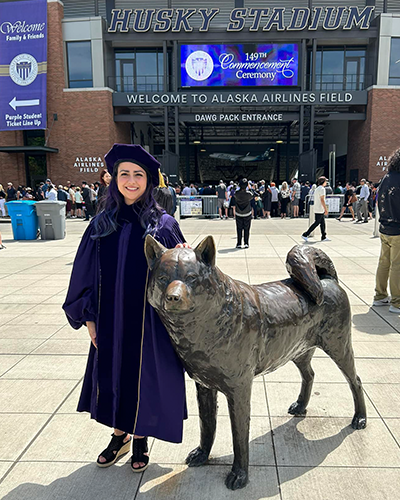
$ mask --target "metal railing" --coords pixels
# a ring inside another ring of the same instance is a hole
[[[344,200],[344,194],[334,194],[330,195],[326,195],[325,201],[329,211],[329,216],[338,216],[340,213],[343,206]],[[306,195],[305,210],[305,215],[309,217],[310,209],[310,204],[314,204],[314,195]]]
[[[320,91],[342,91],[351,90],[353,91],[364,90],[373,84],[372,75],[348,74],[316,74],[315,90]],[[311,90],[311,83],[312,77],[309,73],[307,76],[307,88]]]
[[[167,91],[171,88],[171,77],[168,78],[167,85],[168,89],[164,89],[164,75],[146,75],[144,76],[116,76],[112,76],[108,77],[108,86],[118,92],[160,92]],[[373,81],[372,75],[344,74],[327,74],[323,75],[316,75],[315,90],[322,91],[330,91],[363,90],[372,85]],[[306,77],[307,89],[311,90],[311,81],[312,77],[309,73]]]
[[[177,196],[178,204],[180,208],[180,217],[219,217],[218,206],[218,199],[216,195],[195,195],[193,196]],[[329,216],[337,216],[340,214],[344,201],[344,194],[333,195],[326,195],[326,202],[329,212]],[[305,215],[309,217],[310,207],[310,201],[313,205],[313,195],[307,195],[305,205]],[[353,204],[354,209],[356,204]]]
[[[179,196],[177,197],[180,209],[180,217],[215,217],[219,216],[218,209],[218,199],[216,195],[197,195],[193,196]]]
[[[117,77],[108,77],[108,86],[118,92],[161,92],[169,90],[164,88],[164,75],[147,75],[145,76],[139,76],[135,77],[131,76]],[[169,81],[168,84],[169,87]]]

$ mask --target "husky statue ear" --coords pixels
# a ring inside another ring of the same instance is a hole
[[[200,259],[206,264],[210,266],[215,266],[216,256],[216,249],[214,240],[212,236],[208,236],[200,242],[198,246],[194,250],[199,259]]]
[[[148,265],[151,271],[154,267],[156,262],[162,255],[167,249],[155,239],[150,235],[146,235],[145,241],[144,250]]]

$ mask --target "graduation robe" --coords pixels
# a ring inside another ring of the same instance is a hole
[[[77,410],[89,412],[96,421],[132,434],[155,437],[166,441],[178,443],[182,441],[183,419],[187,417],[183,368],[173,348],[166,330],[157,314],[147,301],[146,295],[149,273],[144,253],[144,231],[136,214],[131,207],[124,206],[118,217],[118,231],[94,241],[91,237],[94,225],[89,225],[83,236],[75,259],[67,296],[63,308],[72,327],[78,329],[88,321],[96,322],[97,350],[91,343],[82,390]],[[173,217],[163,214],[154,237],[167,248],[172,248],[185,241],[177,222]]]

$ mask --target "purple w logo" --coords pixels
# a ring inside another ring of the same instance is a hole
[[[192,66],[195,73],[198,77],[200,77],[206,72],[207,66],[207,60],[208,59],[199,57],[197,58],[192,59]]]
[[[19,76],[22,80],[27,80],[30,74],[32,67],[32,66],[31,62],[27,61],[23,61],[16,64],[16,68]]]

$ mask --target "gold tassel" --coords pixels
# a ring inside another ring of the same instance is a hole
[[[159,181],[159,186],[157,187],[161,188],[165,188],[167,187],[164,181],[164,179],[160,169],[158,169]]]

